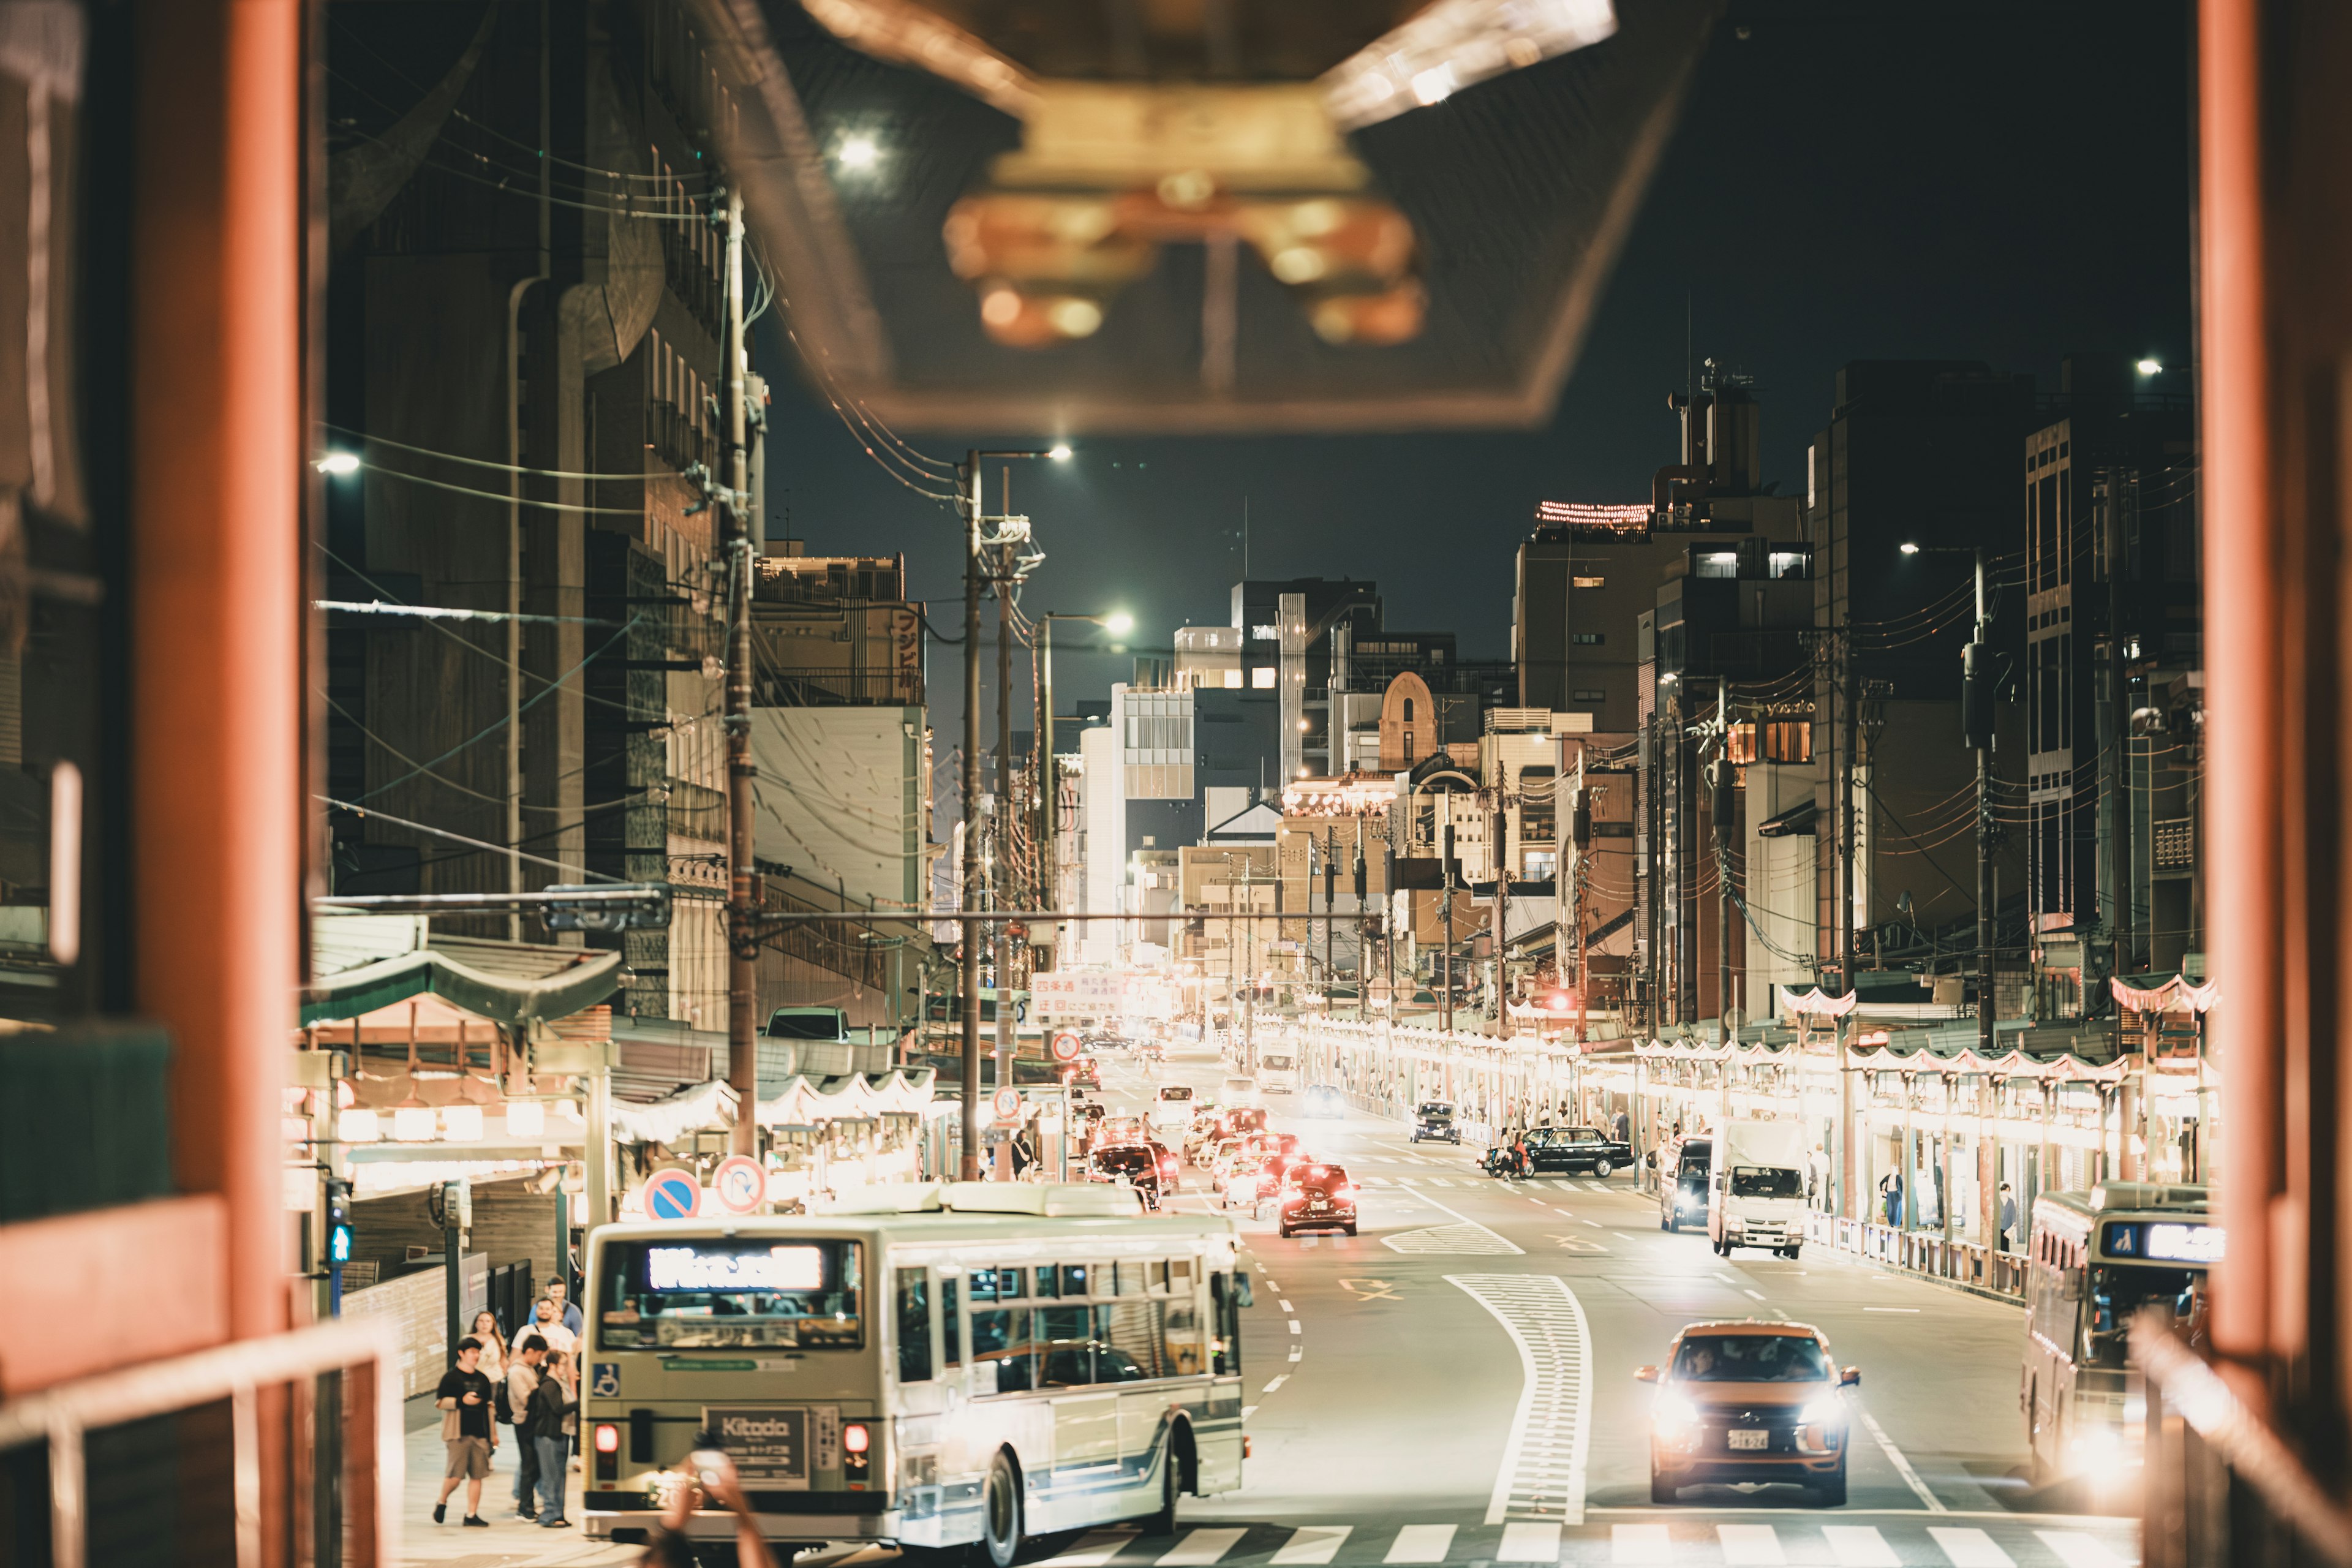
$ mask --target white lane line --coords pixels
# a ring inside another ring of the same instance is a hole
[[[1954,1568],[2014,1568],[2013,1559],[1982,1529],[1966,1527],[1930,1527],[1928,1532]]]
[[[1175,1547],[1156,1560],[1162,1568],[1212,1568],[1247,1533],[1244,1528],[1205,1528],[1188,1531]]]
[[[1561,1527],[1559,1523],[1532,1522],[1515,1522],[1507,1525],[1496,1555],[1496,1562],[1538,1563],[1559,1563]]]
[[[1867,1312],[1894,1313],[1918,1313],[1920,1309],[1914,1308],[1895,1308],[1874,1306],[1866,1306],[1863,1309]]]
[[[1288,1300],[1278,1300],[1279,1309],[1286,1314],[1296,1310]]]
[[[1130,1530],[1116,1530],[1088,1533],[1082,1537],[1066,1552],[1038,1564],[1035,1568],[1102,1568],[1122,1549],[1136,1539],[1137,1531]]]
[[[1484,1522],[1499,1524],[1514,1514],[1578,1527],[1584,1523],[1592,1380],[1591,1341],[1580,1303],[1564,1280],[1553,1275],[1472,1275],[1445,1277],[1489,1311],[1510,1337],[1520,1356],[1524,1384]]]
[[[1287,1360],[1291,1363],[1298,1363],[1302,1358],[1302,1347],[1296,1345],[1292,1345]]]
[[[1584,1219],[1580,1221],[1593,1228],[1604,1228],[1599,1223],[1589,1219]]]
[[[1756,1300],[1762,1301],[1766,1300],[1763,1294],[1751,1289],[1743,1288],[1743,1291]]]
[[[1825,1525],[1823,1533],[1840,1568],[1901,1568],[1901,1559],[1874,1526]]]
[[[1423,1524],[1402,1526],[1382,1562],[1391,1564],[1433,1564],[1444,1563],[1457,1527],[1452,1524]]]
[[[1744,1524],[1724,1523],[1717,1526],[1726,1564],[1761,1565],[1785,1564],[1788,1561],[1773,1526],[1767,1524]]]
[[[1329,1564],[1352,1531],[1351,1524],[1324,1527],[1303,1527],[1297,1531],[1288,1542],[1272,1555],[1271,1563],[1277,1565],[1309,1564]]]
[[[2082,1532],[2045,1530],[2034,1531],[2040,1540],[2070,1568],[2128,1568],[2128,1562],[2095,1536]]]
[[[1674,1557],[1668,1527],[1662,1524],[1620,1524],[1612,1526],[1612,1562],[1617,1564],[1671,1564]]]
[[[1255,1405],[1246,1405],[1242,1407],[1242,1415],[1244,1424],[1253,1417],[1259,1406]]]
[[[1880,1426],[1863,1405],[1857,1401],[1853,1405],[1854,1412],[1906,1482],[1933,1513],[1944,1513],[1949,1510],[1925,1483],[1909,1462],[1893,1444]]]
[[[1269,1278],[1265,1278],[1263,1282],[1270,1291],[1279,1291],[1279,1287]],[[1264,1272],[1262,1264],[1260,1271]]]
[[[1287,1379],[1289,1374],[1286,1373],[1277,1376],[1263,1386],[1262,1394],[1270,1394],[1279,1389]]]

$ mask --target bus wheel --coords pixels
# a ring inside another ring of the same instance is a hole
[[[1177,1532],[1178,1500],[1189,1427],[1180,1423],[1171,1431],[1163,1464],[1160,1508],[1142,1521],[1142,1532],[1149,1536],[1174,1536]]]
[[[1023,1541],[1023,1508],[1020,1479],[1009,1454],[1000,1449],[993,1458],[983,1487],[983,1537],[981,1543],[988,1568],[1012,1568]]]

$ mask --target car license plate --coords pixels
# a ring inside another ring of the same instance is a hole
[[[1316,1200],[1309,1205],[1312,1209],[1319,1211],[1327,1208],[1328,1205],[1323,1200]]]
[[[1728,1447],[1735,1450],[1763,1450],[1768,1447],[1769,1432],[1763,1429],[1732,1429],[1727,1432]]]

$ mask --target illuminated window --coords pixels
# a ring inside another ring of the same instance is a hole
[[[1243,672],[1237,668],[1223,671],[1223,685],[1227,689],[1240,689],[1243,685]]]
[[[1251,670],[1251,685],[1254,689],[1271,689],[1276,685],[1276,672],[1274,666],[1258,666]]]
[[[1606,579],[1602,576],[1593,576],[1577,575],[1572,578],[1572,587],[1579,590],[1597,590],[1604,587]]]

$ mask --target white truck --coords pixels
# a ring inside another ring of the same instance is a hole
[[[1805,1173],[1804,1124],[1799,1121],[1733,1120],[1717,1130],[1714,1144],[1707,1222],[1710,1241],[1717,1255],[1727,1257],[1735,1247],[1768,1247],[1789,1258],[1798,1258],[1805,1235]]]

